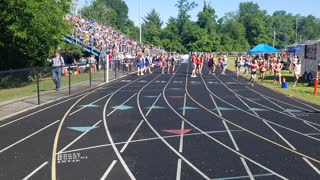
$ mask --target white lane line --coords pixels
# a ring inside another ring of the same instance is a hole
[[[136,96],[137,93],[134,94],[124,102],[120,105],[118,106],[121,106],[125,104],[129,101],[135,96]],[[118,109],[116,108],[113,110],[108,114],[107,113],[107,117],[108,117]]]
[[[84,132],[70,143],[67,145],[56,154],[60,154],[64,152],[63,151],[70,147],[72,145],[85,135],[92,129],[88,129],[88,130]],[[102,120],[99,121],[92,126],[92,127],[96,127],[99,123],[101,123]]]
[[[250,115],[254,117],[256,117],[256,119],[264,120],[269,123],[277,126],[287,130],[303,136],[320,142],[320,139],[310,136],[300,132],[284,126],[273,122],[264,118],[263,118],[259,116],[254,115],[248,112],[247,111],[240,108],[239,107],[232,104],[226,101],[215,94],[210,90],[205,82],[205,80],[201,77],[203,82],[206,87],[206,88],[210,94],[211,94],[218,99],[236,109]],[[293,117],[289,115],[289,114],[281,112],[278,111],[263,105],[257,103],[248,99],[248,101],[253,102],[251,103],[257,104],[265,108],[269,109],[273,111],[278,112],[287,116],[291,117]],[[302,121],[306,121],[305,120],[298,117],[294,117],[292,118],[298,119]],[[238,94],[239,97],[243,97],[241,96]],[[307,121],[312,124],[314,123]],[[314,125],[319,125],[315,123]],[[229,89],[231,89],[227,87],[228,86],[225,86]]]
[[[222,121],[232,142],[234,146],[237,151],[241,151],[240,150],[230,130],[226,122],[224,120]],[[244,158],[242,157],[240,157],[240,159],[250,179],[250,180],[254,180],[254,178],[251,171],[246,162]],[[211,93],[210,96],[220,116],[222,117],[222,115]]]
[[[296,151],[297,149],[287,140],[278,132],[268,123],[267,124],[266,120],[263,120],[264,123],[276,134],[292,149]],[[319,172],[320,172],[309,160],[304,157],[302,159],[314,170],[320,175]],[[230,91],[236,94],[237,97],[238,95],[225,85]],[[258,113],[257,116],[258,117],[259,117]],[[307,122],[305,121],[304,121],[305,123]],[[250,108],[249,105],[248,107]]]
[[[162,93],[160,93],[155,101],[145,115],[146,116],[148,116],[151,111],[159,99],[161,97]]]
[[[241,153],[228,146],[216,139],[211,136],[200,129],[196,126],[192,124],[192,123],[188,121],[182,116],[180,116],[180,114],[176,112],[166,99],[165,100],[170,108],[179,116],[186,121],[189,125],[193,127],[197,130],[201,132],[203,132],[203,134],[214,141],[227,149],[249,161],[258,166],[281,178],[282,179],[287,179],[287,178],[279,174],[263,165],[257,162]],[[201,77],[207,90],[214,96],[224,102],[230,105],[235,108],[240,110],[243,111],[243,110],[225,101],[213,93],[212,92],[208,87],[204,80],[202,76]],[[245,112],[251,115],[253,115],[252,114],[245,111],[243,112]],[[165,93],[164,96],[165,98]]]
[[[64,153],[68,153],[81,151],[93,149],[105,147],[111,146],[111,144],[101,144],[103,145],[99,145],[87,147],[83,148],[75,149],[67,151],[62,152]],[[133,140],[128,144],[132,143],[143,142],[155,140],[159,140],[161,138],[157,137],[153,137],[155,138],[146,138],[137,140]],[[221,133],[227,133],[227,131],[206,131],[206,133],[210,134]],[[163,136],[164,139],[166,139],[180,137],[180,135],[173,135],[169,136]],[[202,135],[202,133],[192,133],[188,134],[183,135],[185,136],[189,136]],[[125,142],[118,142],[113,144],[117,145],[121,145],[127,143]],[[229,130],[232,132],[243,132],[243,130]]]
[[[305,123],[306,124],[312,128],[320,132],[320,129],[317,128],[309,123],[310,122],[304,121]]]
[[[217,105],[217,104],[214,99],[211,93],[210,96],[218,112],[219,116],[223,117],[222,116],[222,114],[218,106]]]
[[[129,176],[131,180],[136,180],[136,179],[131,171],[127,165],[118,149],[115,144],[112,137],[111,133],[110,133],[107,121],[106,110],[107,112],[107,107],[113,96],[117,93],[124,88],[144,77],[141,77],[123,86],[115,91],[108,99],[104,106],[103,111],[103,121],[105,129],[106,134],[115,153],[122,165],[125,170]],[[158,78],[161,74],[160,74],[154,79]],[[135,96],[137,93],[134,94],[134,95]]]
[[[183,133],[181,133],[180,138],[179,151],[179,153],[182,153],[183,151],[183,135],[184,137]],[[181,126],[181,130],[184,130],[184,121],[182,121]]]
[[[181,163],[182,163],[181,159],[178,159],[177,168],[176,180],[180,180],[181,178]]]
[[[152,126],[148,120],[144,115],[140,104],[140,95],[143,89],[153,82],[155,79],[146,84],[142,89],[141,88],[137,96],[137,103],[140,113],[144,120],[152,131],[156,134],[165,145],[181,159],[186,163],[194,170],[205,179],[208,180],[210,180],[210,178],[206,175],[199,169],[182,155],[161,136],[156,129]],[[166,88],[172,80],[175,75],[173,75],[168,81],[166,85],[163,89],[162,91],[164,99],[166,99],[165,94],[165,90]],[[181,66],[178,66],[180,67],[176,70],[178,71]],[[179,116],[181,116],[180,113]]]
[[[46,165],[48,164],[48,162],[44,162],[44,163],[34,170],[32,172],[22,179],[23,180],[27,180],[31,177]]]
[[[120,151],[120,153],[123,153],[126,148],[131,141],[134,136],[142,124],[143,122],[143,121],[142,119],[136,128],[127,141]]]
[[[278,132],[273,128],[270,124],[263,120],[264,123],[276,134],[288,145],[291,149],[296,150],[298,150],[290,143]]]
[[[250,180],[254,180],[255,179],[252,173],[245,160],[243,157],[240,157],[241,161],[244,166],[247,173],[248,173],[248,178],[249,176]]]
[[[320,128],[320,124],[315,123],[310,121],[305,121],[308,122],[310,124],[317,126],[319,126]]]
[[[248,87],[245,87],[248,89],[252,91],[253,92],[254,92],[262,97],[273,100],[274,101],[269,101],[271,102],[276,101],[290,106],[306,111],[310,112],[310,110],[303,108],[302,107],[291,104],[288,103],[277,99],[271,97],[264,94],[258,92]],[[243,83],[239,81],[234,78],[231,77],[232,80],[233,78],[233,80],[238,82],[239,83],[243,85]]]
[[[303,160],[306,162],[307,162],[308,165],[315,171],[316,171],[317,174],[320,175],[320,170],[315,166],[307,159],[304,157],[303,156]]]
[[[56,103],[55,104],[42,109],[29,114],[25,116],[21,117],[17,119],[4,124],[0,126],[0,128],[1,128],[16,122],[28,117],[29,117],[40,112],[44,111],[53,107],[61,104],[71,100],[77,98],[81,96],[83,96],[83,94],[77,96],[70,98],[69,98],[66,100]]]
[[[185,92],[184,98],[183,111],[182,115],[183,113],[183,116],[185,116],[185,112],[186,102],[186,94]]]
[[[228,126],[226,122],[224,120],[223,123],[225,127],[232,142],[234,146],[237,151],[241,151],[240,150],[231,132],[230,131]]]
[[[117,160],[113,160],[112,162],[106,171],[100,179],[101,180],[105,180],[110,172],[111,172],[112,169],[117,162]]]
[[[111,95],[113,93],[111,93],[107,94],[107,95],[100,98],[88,104],[90,104],[91,105],[107,97]],[[79,109],[69,114],[69,116],[70,116],[86,108],[85,106],[83,107],[82,107]]]
[[[259,96],[263,98],[266,100],[276,106],[281,109],[285,112],[286,112],[292,116],[295,116],[296,118],[296,115],[288,111],[286,111],[286,109],[274,102],[267,98],[267,97],[253,90],[253,92],[255,92],[259,94],[257,95],[261,95]],[[251,90],[253,89],[251,89],[247,87],[246,86],[247,89]]]
[[[46,129],[59,122],[61,120],[58,120],[54,122],[35,132],[18,141],[12,144],[1,150],[0,149],[0,153],[1,153],[18,144],[37,134]]]
[[[256,116],[260,116],[246,103],[236,94],[235,95],[248,109],[249,107],[249,110],[253,112]]]
[[[307,133],[304,135],[310,135],[308,136],[313,135],[320,135],[320,133]]]

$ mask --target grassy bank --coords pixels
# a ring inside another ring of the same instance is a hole
[[[280,88],[282,87],[278,84],[280,83],[274,84],[273,83],[273,75],[270,75],[269,72],[266,72],[264,81],[258,81],[258,83],[264,86],[269,88],[287,95],[290,96],[297,98],[306,102],[314,103],[315,104],[320,105],[320,91],[317,96],[313,95],[314,88],[308,86],[308,82],[305,81],[303,77],[300,78],[298,83],[296,87],[292,87],[294,80],[294,75],[287,70],[282,70],[282,77],[286,77],[285,78],[288,83],[288,88],[286,89]],[[228,69],[233,71],[236,72],[235,63],[235,57],[229,57],[228,65]],[[246,75],[240,75],[246,78],[247,78]],[[259,73],[258,73],[257,78],[258,80],[259,74]],[[249,77],[250,79],[250,75],[249,73]]]
[[[26,85],[21,87],[5,89],[0,89],[0,102],[9,100],[17,98],[25,97],[29,96],[36,95],[37,91],[37,83],[38,82],[34,81]],[[55,87],[51,77],[45,77],[47,78],[42,78],[40,81],[40,93],[44,93],[49,92],[55,89]],[[89,75],[90,74],[86,73],[85,74],[73,75],[71,75],[71,85],[74,85],[80,83],[84,83],[88,82],[88,87],[89,85]],[[100,72],[92,73],[92,79],[103,78],[103,71],[98,71]],[[62,80],[62,85],[61,83],[62,88],[67,87],[69,84],[69,77],[64,77],[63,75]]]

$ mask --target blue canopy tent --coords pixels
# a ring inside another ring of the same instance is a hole
[[[250,54],[254,54],[265,53],[278,53],[279,51],[275,48],[267,44],[260,44],[258,45],[249,51]]]

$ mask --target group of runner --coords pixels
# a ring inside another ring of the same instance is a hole
[[[146,55],[144,58],[141,54],[137,56],[136,64],[137,68],[137,75],[140,76],[141,76],[148,72],[147,71],[151,74],[152,74],[151,68],[151,64],[152,56]]]
[[[159,54],[154,60],[159,63],[158,64],[162,70],[162,74],[170,74],[170,72],[173,74],[175,74],[176,59],[174,55],[169,53],[165,53],[167,54]],[[152,63],[156,63],[152,61],[152,56],[147,55],[145,58],[141,55],[138,55],[137,58],[136,62],[137,68],[137,75],[139,76],[143,75],[148,72],[147,71],[151,74],[151,67]]]
[[[250,81],[252,81],[252,86],[256,79],[256,75],[259,69],[260,75],[259,80],[263,81],[265,77],[265,73],[269,70],[269,73],[274,75],[274,83],[275,85],[278,81],[280,84],[285,81],[282,77],[282,76],[281,72],[284,67],[284,62],[280,60],[281,59],[274,54],[270,55],[272,56],[265,56],[259,55],[253,58],[253,56],[249,55],[247,55],[245,59],[242,55],[238,56],[235,63],[236,68],[237,72],[237,76],[239,76],[240,72],[242,72],[248,76],[249,72],[251,74]],[[301,75],[301,63],[298,59],[298,57],[297,56],[290,66],[292,72],[294,73],[295,77],[295,81],[293,85],[293,87],[295,87]]]
[[[202,72],[204,65],[205,61],[208,65],[209,73],[209,75],[215,75],[216,70],[219,66],[221,69],[221,74],[224,75],[227,68],[228,62],[227,56],[225,55],[220,55],[218,58],[218,64],[216,61],[216,54],[205,53],[199,54],[194,53],[191,58],[193,66],[193,70],[191,76],[192,77],[197,77],[197,74],[202,74]]]
[[[263,81],[265,78],[265,74],[267,71],[274,76],[274,83],[275,85],[278,81],[280,84],[285,81],[282,77],[281,71],[284,67],[284,62],[275,54],[267,55],[262,55],[262,54],[254,56],[247,54],[249,55],[239,55],[236,57],[235,64],[237,76],[238,77],[240,73],[246,74],[248,77],[250,73],[250,79],[252,87],[256,81],[257,77],[257,72],[261,76],[257,79]],[[191,58],[193,66],[193,70],[191,76],[192,77],[197,77],[197,74],[202,74],[204,63],[208,64],[209,75],[215,75],[216,69],[219,68],[221,69],[221,74],[224,75],[227,68],[228,63],[228,59],[226,55],[219,55],[218,58],[216,54],[206,53],[194,53]],[[295,79],[293,87],[295,87],[301,75],[301,63],[297,56],[290,55],[288,58],[290,58],[290,63],[289,70],[294,73]]]

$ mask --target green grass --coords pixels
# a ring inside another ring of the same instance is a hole
[[[309,87],[307,82],[305,82],[303,77],[300,78],[298,84],[297,82],[297,86],[293,88],[292,86],[294,81],[294,75],[293,75],[287,70],[282,70],[282,77],[286,77],[285,78],[288,83],[288,88],[286,89],[281,88],[280,84],[278,82],[277,84],[273,84],[273,75],[270,75],[268,71],[265,74],[265,79],[263,82],[259,81],[257,82],[262,85],[278,92],[280,92],[289,96],[294,97],[301,100],[315,104],[320,105],[320,93],[319,91],[317,96],[313,95],[314,88],[313,87]],[[235,57],[229,57],[229,59],[228,64],[229,62],[228,69],[235,72],[236,72],[235,64]],[[246,75],[240,75],[242,76],[246,78],[247,78]],[[259,73],[258,73],[257,78],[258,80],[259,74]]]
[[[26,83],[26,85],[21,87],[5,89],[0,89],[0,102],[9,100],[17,98],[25,97],[29,96],[36,95],[37,91],[37,85],[36,81],[34,81],[30,83]],[[55,88],[54,84],[50,76],[45,78],[40,79],[40,94],[45,93],[54,90]],[[88,87],[89,85],[89,75],[90,74],[86,73],[85,74],[75,75],[71,75],[71,81],[72,85],[79,83],[83,83],[88,82]],[[98,71],[100,72],[92,73],[92,79],[100,78],[104,75],[103,71]],[[62,83],[61,85],[63,89],[63,87],[67,87],[69,83],[67,82],[69,81],[68,76],[66,77],[62,77]]]

